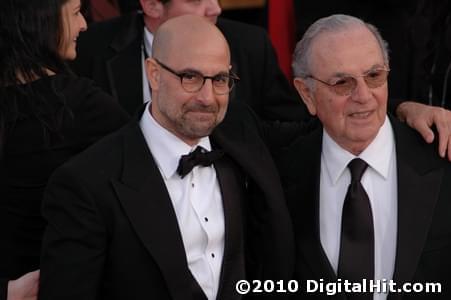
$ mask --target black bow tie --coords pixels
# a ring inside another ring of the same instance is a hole
[[[199,145],[194,151],[186,155],[182,155],[179,161],[179,166],[178,164],[177,172],[181,178],[185,177],[189,173],[190,173],[193,168],[198,165],[205,166],[209,166],[216,160],[222,157],[225,153],[221,150],[215,150],[208,152],[201,147]]]

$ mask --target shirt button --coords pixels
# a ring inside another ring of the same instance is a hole
[[[211,253],[211,257],[214,258],[215,258],[215,254],[213,253]]]
[[[210,220],[206,217],[204,217],[205,222],[208,222]]]
[[[194,189],[195,185],[193,182],[191,185]]]

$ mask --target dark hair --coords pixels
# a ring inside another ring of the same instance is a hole
[[[58,51],[62,40],[64,28],[62,14],[62,6],[69,0],[0,0],[0,152],[3,148],[7,126],[7,119],[12,120],[18,113],[18,95],[22,94],[21,99],[28,99],[23,104],[31,114],[39,118],[39,111],[46,105],[46,101],[34,93],[31,87],[26,87],[24,95],[24,89],[19,87],[23,84],[48,76],[48,70],[58,73],[69,71]]]

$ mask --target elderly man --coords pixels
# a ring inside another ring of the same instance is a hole
[[[236,281],[247,277],[283,279],[290,277],[294,259],[294,246],[290,221],[276,169],[254,123],[251,110],[239,103],[229,103],[229,94],[237,77],[230,70],[230,53],[226,40],[217,27],[202,18],[194,16],[182,16],[166,22],[156,33],[152,59],[146,59],[147,73],[153,92],[153,99],[131,123],[115,134],[106,138],[55,172],[48,186],[43,205],[43,215],[49,221],[43,242],[40,299],[106,299],[110,300],[137,299],[179,300],[194,299],[241,299],[235,288]],[[249,255],[245,265],[245,252]]]
[[[389,284],[391,279],[396,285],[396,292],[390,291],[389,299],[417,299],[420,294],[398,293],[404,283],[427,282],[441,283],[441,293],[422,294],[423,299],[449,299],[451,290],[451,164],[437,155],[432,145],[428,145],[413,131],[395,119],[387,116],[387,77],[390,69],[386,45],[375,28],[354,17],[343,15],[335,15],[319,20],[311,25],[296,48],[294,59],[295,86],[312,115],[316,115],[324,127],[295,142],[286,155],[287,163],[280,168],[286,187],[287,200],[294,224],[297,260],[295,275],[301,282],[304,296],[319,299],[328,299],[334,292],[341,291],[336,299],[359,299],[373,299],[373,294],[358,291],[370,291],[370,280],[379,280],[380,290],[375,289],[374,299],[387,299],[382,282]],[[346,288],[346,283],[357,283]]]

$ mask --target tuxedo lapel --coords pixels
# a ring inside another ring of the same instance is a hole
[[[112,50],[115,54],[106,62],[106,67],[108,79],[112,94],[117,99],[126,99],[126,103],[120,103],[130,114],[134,113],[136,107],[140,107],[143,102],[142,71],[142,44],[144,23],[143,23],[141,14],[136,14],[131,19],[127,26],[117,33],[110,46]]]
[[[307,274],[307,279],[320,278],[326,281],[336,281],[336,276],[321,245],[320,239],[319,216],[319,200],[322,132],[322,127],[316,130],[310,135],[300,140],[290,148],[290,152],[287,157],[296,158],[295,160],[287,163],[289,167],[288,176],[286,180],[286,191],[289,209],[293,220],[296,238],[296,254],[302,256],[301,260],[305,262],[309,268],[314,274],[313,278]]]
[[[439,191],[444,170],[440,168],[441,162],[436,153],[431,153],[430,149],[421,138],[420,136],[404,125],[395,120],[391,120],[395,134],[397,159],[398,185],[398,231],[396,260],[394,274],[393,278],[397,284],[410,281],[418,267],[419,260],[423,249],[432,220],[435,206],[439,196]]]
[[[124,142],[123,173],[120,181],[112,179],[112,184],[122,205],[124,210],[139,238],[158,265],[166,281],[170,294],[174,300],[185,300],[192,292],[192,276],[188,268],[185,252],[175,213],[163,180],[148,148],[137,122],[132,122],[124,133]]]
[[[225,234],[224,253],[222,265],[217,299],[232,300],[239,296],[235,291],[235,284],[238,280],[243,279],[245,275],[244,268],[244,261],[242,205],[243,197],[242,188],[238,182],[237,175],[234,170],[233,163],[227,156],[214,163],[221,191],[223,202],[225,226]]]
[[[252,230],[252,236],[246,236],[247,246],[251,244],[260,249],[255,254],[255,261],[266,262],[266,265],[260,264],[261,268],[256,267],[254,276],[260,276],[267,279],[283,279],[287,278],[293,267],[294,256],[292,226],[285,204],[277,170],[265,145],[261,139],[258,131],[254,124],[255,120],[251,118],[252,112],[245,106],[231,102],[225,119],[210,135],[217,145],[245,172],[246,176],[243,180],[246,185],[251,184],[252,188],[248,188],[248,196],[246,208],[247,223],[252,219],[260,224],[245,229]],[[259,193],[258,199],[253,198]],[[269,249],[263,252],[262,249]]]
[[[264,143],[259,137],[258,133],[250,129],[253,125],[246,122],[252,122],[252,119],[241,120],[236,122],[226,119],[212,132],[212,137],[217,144],[252,178],[266,194],[271,195],[282,191],[278,185],[272,184],[279,181],[277,170],[272,162],[267,160],[272,158]],[[233,115],[234,113],[227,112],[227,115]]]

